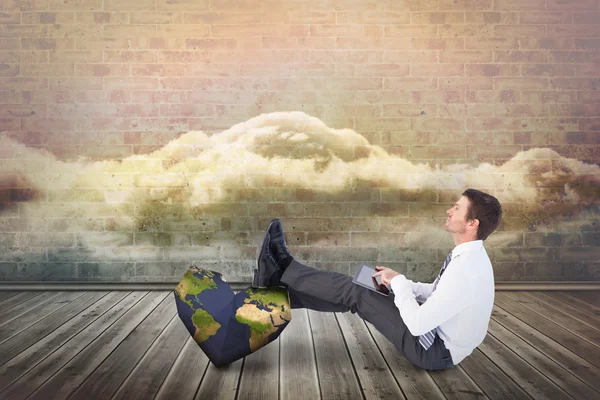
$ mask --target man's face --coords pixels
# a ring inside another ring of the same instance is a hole
[[[464,234],[466,230],[467,226],[466,215],[469,205],[469,201],[467,197],[463,196],[451,207],[447,211],[447,218],[444,224],[444,229],[449,232],[453,233]]]

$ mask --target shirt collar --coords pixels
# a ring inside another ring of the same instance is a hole
[[[473,240],[475,241],[470,241],[462,243],[456,246],[455,247],[452,251],[452,259],[464,252],[474,250],[483,247],[483,240]]]

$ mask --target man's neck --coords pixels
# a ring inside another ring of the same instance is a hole
[[[454,238],[455,246],[457,246],[460,244],[468,242],[478,240],[474,237],[456,236]]]

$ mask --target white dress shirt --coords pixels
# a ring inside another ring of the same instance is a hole
[[[394,277],[390,284],[395,296],[395,304],[399,310],[402,318],[412,335],[419,336],[437,327],[438,334],[450,352],[454,365],[458,364],[476,348],[485,338],[494,302],[494,279],[492,266],[482,240],[476,240],[459,244],[453,249],[451,260],[439,280],[435,292],[432,283],[413,282],[401,274]],[[420,306],[416,299],[426,302]]]

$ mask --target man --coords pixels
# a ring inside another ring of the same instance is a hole
[[[285,286],[288,290],[291,308],[305,308],[328,312],[352,312],[369,322],[389,340],[393,343],[400,353],[415,366],[430,370],[445,369],[456,365],[472,352],[485,338],[494,300],[494,280],[492,266],[482,242],[499,226],[502,215],[501,205],[495,197],[474,189],[466,189],[460,198],[447,212],[448,217],[444,224],[444,229],[452,234],[455,246],[446,259],[440,273],[433,284],[414,282],[388,268],[377,266],[377,272],[372,276],[381,276],[382,283],[391,286],[393,293],[386,297],[353,283],[350,276],[332,271],[319,270],[300,263],[292,257],[287,247],[279,219],[274,219],[269,226],[257,251],[257,268],[254,272],[252,287],[259,288],[274,286]],[[421,305],[416,300],[425,301]]]

